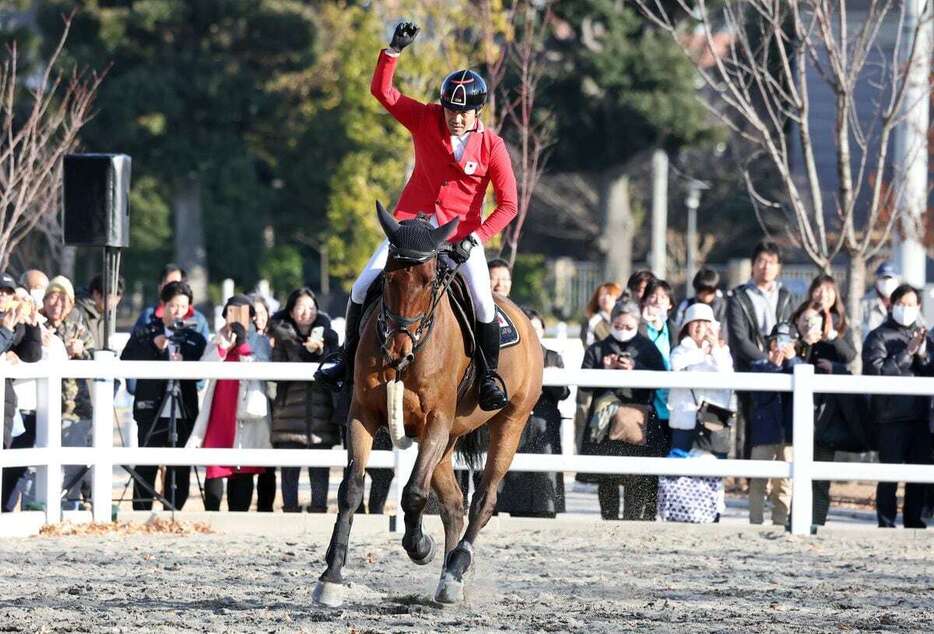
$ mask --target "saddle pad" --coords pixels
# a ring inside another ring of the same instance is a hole
[[[496,307],[496,319],[500,327],[500,348],[506,348],[518,344],[520,340],[520,337],[517,329],[512,321],[498,304]]]

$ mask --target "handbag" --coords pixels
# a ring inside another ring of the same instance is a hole
[[[731,436],[731,427],[735,418],[735,412],[726,408],[704,401],[698,403],[694,390],[690,391],[697,407],[695,431],[696,435],[695,446],[699,449],[717,454],[724,454],[729,452]]]
[[[647,426],[650,415],[650,405],[626,404],[621,403],[612,419],[608,435],[609,439],[637,446],[645,446],[648,441]]]
[[[721,509],[721,500],[723,496],[723,482],[721,478],[680,476],[660,476],[658,485],[657,513],[660,519],[666,521],[696,523],[712,523],[716,521]]]
[[[241,391],[239,413],[241,419],[263,419],[268,416],[269,408],[269,404],[264,390],[262,384],[259,380],[247,380]]]

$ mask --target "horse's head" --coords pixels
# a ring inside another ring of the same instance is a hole
[[[384,281],[380,322],[381,334],[385,341],[383,349],[389,363],[400,370],[413,360],[415,349],[428,333],[439,286],[437,258],[438,252],[455,230],[459,221],[455,219],[440,227],[435,227],[424,217],[398,222],[377,202],[377,216],[390,245],[387,263],[384,270]]]

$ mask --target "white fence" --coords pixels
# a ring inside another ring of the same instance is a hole
[[[113,446],[113,399],[115,378],[309,380],[315,368],[313,364],[189,362],[185,363],[116,361],[111,353],[100,352],[94,361],[24,364],[0,367],[1,376],[38,380],[37,437],[35,448],[0,451],[0,467],[37,466],[38,500],[45,503],[45,522],[61,522],[62,465],[92,465],[92,518],[100,523],[110,521],[114,465],[188,465],[247,464],[255,466],[299,466],[344,467],[347,452],[332,450],[135,448]],[[813,393],[864,394],[934,394],[934,378],[915,378],[815,375],[811,365],[796,365],[794,374],[706,373],[560,369],[545,369],[545,385],[652,388],[702,388],[794,392],[794,437],[792,461],[721,460],[517,454],[510,469],[516,471],[791,478],[793,499],[792,534],[807,535],[812,527],[812,480],[840,480],[905,481],[934,483],[934,466],[926,465],[813,462]],[[61,447],[61,381],[63,377],[93,379],[94,422],[93,447]],[[402,451],[373,451],[369,466],[395,469],[394,488],[397,501],[413,466],[417,448]]]

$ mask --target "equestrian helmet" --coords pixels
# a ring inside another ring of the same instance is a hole
[[[449,110],[462,112],[472,110],[478,110],[485,105],[488,93],[487,84],[481,75],[468,69],[451,72],[443,81],[440,92],[440,100],[443,107]]]

